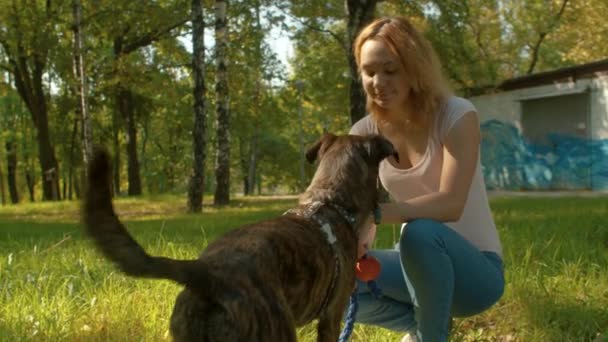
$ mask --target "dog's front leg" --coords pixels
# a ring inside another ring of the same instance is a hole
[[[319,319],[317,330],[317,342],[335,342],[339,339],[341,322],[344,312],[341,310],[335,310],[336,304],[334,307],[328,308],[326,312]]]

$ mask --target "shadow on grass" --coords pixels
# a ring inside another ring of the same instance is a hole
[[[191,236],[198,236],[205,235],[207,239],[211,240],[228,231],[243,225],[256,222],[281,215],[286,209],[295,205],[295,199],[291,197],[282,198],[267,197],[257,197],[253,198],[239,198],[232,200],[230,205],[223,208],[205,207],[202,213],[194,214],[185,214],[185,208],[177,209],[170,203],[165,203],[157,207],[148,200],[143,199],[139,201],[130,199],[116,201],[116,209],[119,217],[132,234],[145,238],[163,233],[168,239],[175,235]],[[83,231],[78,214],[74,216],[74,208],[65,209],[70,213],[62,217],[58,212],[42,215],[46,208],[33,208],[35,209],[13,212],[7,212],[0,214],[0,241],[11,241],[17,243],[38,240],[46,244],[51,244],[60,241],[68,234],[73,241],[83,239]],[[40,216],[50,217],[47,221]]]
[[[538,333],[544,337],[543,341],[552,342],[550,341],[561,342],[559,341],[586,342],[595,341],[605,330],[608,325],[608,311],[592,300],[582,301],[584,300],[577,301],[571,297],[553,296],[549,296],[542,291],[525,289],[519,288],[518,295],[521,299],[526,317],[522,317],[538,330]]]
[[[187,209],[187,200],[185,196],[169,195],[159,195],[155,196],[125,197],[115,197],[113,201],[116,211],[123,220],[143,220],[159,218],[169,219],[190,214]],[[19,221],[42,222],[75,223],[80,221],[80,200],[72,201],[25,203],[16,205],[0,206],[0,221]],[[203,212],[190,215],[212,215],[219,212],[250,211],[255,211],[295,206],[297,202],[297,195],[287,196],[233,196],[227,206],[217,207],[213,205],[213,198],[206,196],[203,202]]]
[[[98,342],[107,342],[114,341],[118,342],[131,341],[144,341],[148,339],[142,337],[140,333],[146,329],[143,325],[137,326],[127,326],[118,324],[114,324],[109,327],[104,327],[95,331],[90,331],[88,327],[82,327],[79,331],[71,332],[67,336],[45,335],[43,331],[36,332],[35,334],[33,329],[27,332],[9,328],[5,326],[0,326],[0,341],[59,341],[70,342],[75,341]],[[159,341],[172,341],[170,334],[166,333],[166,336],[150,338],[150,340]]]

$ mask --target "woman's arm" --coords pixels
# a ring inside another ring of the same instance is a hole
[[[470,111],[457,121],[449,132],[444,143],[444,157],[440,181],[439,191],[416,197],[404,202],[380,204],[383,223],[402,223],[418,218],[426,218],[446,222],[456,221],[460,219],[465,206],[471,184],[477,165],[479,151],[480,137],[479,121],[476,112]]]

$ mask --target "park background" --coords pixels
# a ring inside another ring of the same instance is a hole
[[[601,341],[608,328],[608,230],[606,226],[608,175],[608,26],[608,2],[595,0],[343,1],[177,1],[131,2],[114,0],[0,1],[0,340],[167,340],[167,320],[177,287],[169,283],[128,279],[114,272],[95,252],[80,233],[78,203],[86,163],[93,145],[104,145],[112,152],[114,169],[113,187],[119,211],[142,244],[153,253],[193,259],[211,238],[237,225],[276,215],[296,203],[294,197],[309,180],[315,166],[304,163],[303,150],[324,132],[346,133],[353,122],[365,115],[363,95],[355,72],[350,45],[357,30],[374,17],[399,14],[408,17],[435,46],[454,92],[471,100],[479,109],[482,134],[482,168],[492,197],[491,204],[505,248],[508,287],[504,298],[494,309],[478,317],[456,322],[454,341]],[[353,339],[361,341],[398,340],[396,333],[358,326]],[[376,247],[389,247],[395,239],[395,227],[386,227],[380,233]],[[299,331],[303,340],[313,339],[311,327]]]

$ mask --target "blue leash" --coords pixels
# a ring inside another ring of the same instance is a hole
[[[345,324],[341,333],[339,337],[338,342],[348,342],[353,332],[356,319],[356,315],[358,310],[359,304],[357,299],[358,297],[358,286],[355,286],[355,288],[349,299],[349,306],[347,314],[345,320]],[[366,283],[368,288],[373,296],[377,299],[382,298],[382,293],[375,280],[371,280]],[[381,223],[381,212],[380,207],[376,205],[373,211],[374,219],[374,223],[377,225]],[[363,255],[363,258],[367,257],[367,253]]]
[[[345,321],[344,327],[339,337],[338,342],[347,342],[352,334],[353,331],[359,304],[357,298],[357,288],[356,286],[354,292],[350,295],[349,306]]]
[[[338,342],[348,342],[353,331],[357,313],[359,305],[357,300],[358,296],[358,290],[357,285],[350,297],[348,311],[345,320],[345,324],[343,329],[339,337]],[[371,280],[366,283],[368,288],[374,297],[377,299],[381,298],[382,294],[380,289],[377,285],[376,281]]]

